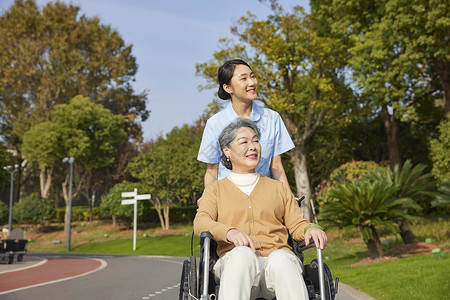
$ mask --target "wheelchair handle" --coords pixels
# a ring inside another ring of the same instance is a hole
[[[311,237],[310,242],[306,247],[306,243],[305,240],[299,241],[297,247],[298,245],[298,250],[302,252],[304,251],[312,248],[315,247],[315,243],[313,237],[312,239]]]
[[[211,239],[212,237],[211,233],[207,231],[203,231],[202,233],[201,231],[200,240],[200,245],[203,246],[203,245],[205,238],[207,238]]]
[[[200,244],[203,248],[204,249],[203,262],[204,267],[203,270],[203,281],[204,279],[203,289],[200,300],[207,300],[209,299],[208,295],[209,277],[209,268],[210,252],[211,233],[209,232],[202,232],[200,236]]]

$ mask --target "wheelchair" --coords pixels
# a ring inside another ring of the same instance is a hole
[[[193,241],[191,239],[191,255],[190,259],[184,261],[182,270],[179,297],[180,300],[193,300],[191,299],[211,300],[218,299],[219,284],[216,279],[213,268],[219,257],[216,252],[217,244],[211,237],[210,232],[202,232],[200,238],[200,254],[199,267],[197,271],[197,261],[196,257],[192,255],[193,251],[192,245]],[[334,300],[338,290],[338,284],[339,280],[337,276],[334,283],[330,270],[327,265],[323,262],[321,249],[317,248],[317,258],[312,260],[310,264],[304,265],[303,277],[308,291],[309,300]],[[311,239],[310,244],[306,247],[304,241],[298,242],[289,237],[289,243],[293,251],[300,259],[303,264],[303,251],[315,247],[314,241]],[[261,297],[257,300],[264,300]]]

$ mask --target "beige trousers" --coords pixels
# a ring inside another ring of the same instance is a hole
[[[257,257],[249,247],[237,246],[217,261],[214,267],[215,275],[220,279],[219,300],[249,300],[261,297],[268,299],[278,298],[276,300],[309,299],[306,287],[302,275],[303,268],[299,259],[295,254],[287,250],[277,250],[273,252],[267,257]]]

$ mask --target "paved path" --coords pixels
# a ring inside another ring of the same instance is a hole
[[[182,263],[185,258],[177,257],[134,256],[92,255],[26,254],[23,262],[15,262],[10,265],[0,264],[0,299],[11,300],[60,300],[69,299],[74,300],[81,299],[116,299],[139,300],[150,299],[173,300],[178,298],[179,285]],[[370,300],[374,299],[340,282],[337,300]]]

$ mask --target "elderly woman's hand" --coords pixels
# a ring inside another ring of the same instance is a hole
[[[253,240],[251,239],[247,233],[239,231],[236,229],[232,229],[227,232],[227,240],[232,243],[236,246],[245,246],[250,247],[255,252],[255,248]]]
[[[312,227],[307,230],[305,234],[305,245],[309,245],[311,237],[314,241],[317,248],[319,248],[323,250],[325,247],[327,242],[327,238],[326,233],[322,230],[318,228]]]

